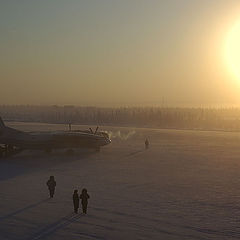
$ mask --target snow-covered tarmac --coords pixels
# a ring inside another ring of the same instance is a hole
[[[124,239],[188,240],[193,239],[210,239],[223,240],[240,239],[240,133],[141,129],[104,127],[103,129],[114,132],[112,144],[102,149],[100,153],[89,151],[79,151],[73,156],[67,156],[60,150],[50,155],[40,152],[24,152],[11,158],[0,160],[0,240],[30,240],[45,239],[58,240],[91,239],[113,240]],[[82,190],[83,186],[87,188],[90,196],[88,215],[73,214],[72,195],[74,189]],[[7,123],[7,125],[24,130],[56,130],[65,127],[60,125]],[[49,199],[46,182],[50,175],[54,175],[57,182],[56,194],[53,199]],[[150,150],[144,150],[144,140],[147,136],[150,141]]]

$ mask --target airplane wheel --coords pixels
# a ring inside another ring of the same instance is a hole
[[[0,158],[3,158],[4,156],[4,151],[1,147],[0,152]]]

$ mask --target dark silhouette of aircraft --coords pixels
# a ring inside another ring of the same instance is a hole
[[[98,126],[94,132],[91,128],[85,131],[78,130],[72,131],[71,128],[67,131],[47,132],[26,132],[20,131],[6,126],[0,116],[0,156],[7,156],[16,154],[24,150],[43,150],[49,153],[54,149],[68,149],[68,152],[71,153],[73,148],[91,148],[100,151],[100,147],[111,143],[109,136],[106,132],[98,131]]]

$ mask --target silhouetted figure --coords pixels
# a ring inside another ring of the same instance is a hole
[[[150,144],[148,139],[146,139],[145,142],[145,149],[148,149],[149,148],[149,144]]]
[[[79,205],[79,199],[78,190],[74,190],[73,197],[74,212],[77,213],[78,213]]]
[[[53,198],[54,192],[55,192],[56,182],[54,178],[54,176],[50,176],[50,177],[46,184],[47,184],[49,190],[50,198]]]
[[[87,192],[87,189],[83,188],[85,189],[82,189],[82,192],[80,196],[82,206],[82,210],[85,215],[87,212],[88,199],[90,198],[90,197]]]

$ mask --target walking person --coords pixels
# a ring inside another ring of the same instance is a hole
[[[88,199],[90,198],[90,197],[87,192],[87,189],[83,188],[85,189],[82,189],[82,192],[80,196],[82,206],[82,210],[85,215],[87,212]]]
[[[50,177],[46,184],[47,184],[49,191],[50,198],[53,198],[55,190],[56,184],[56,180],[55,182],[54,176],[50,176]]]
[[[79,205],[79,199],[78,190],[74,190],[73,197],[74,212],[77,213],[78,213]]]
[[[148,149],[149,148],[149,144],[150,144],[148,139],[146,139],[145,142],[145,149]]]

